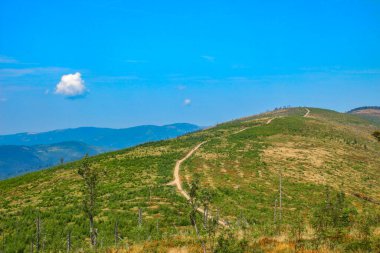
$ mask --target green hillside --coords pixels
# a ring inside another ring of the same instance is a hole
[[[345,252],[352,251],[375,252],[380,250],[380,144],[371,134],[380,128],[379,124],[354,115],[314,108],[289,108],[232,121],[174,139],[146,144],[89,158],[91,166],[100,172],[95,223],[98,233],[98,249],[104,251],[117,248],[137,252],[200,252],[203,244],[208,252],[294,252],[294,248],[328,252]],[[83,182],[77,171],[81,165],[80,161],[6,180],[0,182],[0,252],[30,252],[31,248],[36,249],[36,218],[41,217],[40,245],[47,253],[67,250],[67,240],[69,233],[72,251],[90,251],[88,219],[82,209],[82,194]],[[185,190],[189,192],[191,183],[198,179],[200,192],[211,194],[210,214],[214,217],[218,216],[227,226],[219,226],[214,239],[208,225],[203,226],[201,214],[197,218],[200,235],[196,236],[189,218],[190,204],[170,183],[173,179],[173,171],[176,163],[201,142],[205,142],[180,166],[180,176]],[[279,183],[281,177],[281,208],[280,210]],[[233,251],[233,248],[244,249],[244,251]],[[118,239],[115,241],[115,224]],[[142,216],[139,221],[139,208]]]

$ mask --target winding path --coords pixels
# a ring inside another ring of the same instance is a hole
[[[174,185],[182,196],[186,198],[186,200],[190,200],[190,197],[187,192],[184,191],[182,185],[179,173],[180,167],[182,163],[186,160],[198,149],[204,144],[208,141],[204,141],[193,148],[185,157],[180,160],[177,161],[174,170],[174,174],[173,172],[174,180],[168,185]],[[225,221],[219,220],[218,219],[218,223],[226,228],[228,225]],[[203,214],[204,213],[204,209],[199,207],[198,209],[197,207],[197,211]],[[212,216],[208,214],[208,218],[212,218]]]
[[[180,176],[179,173],[181,164],[194,154],[194,152],[200,148],[203,144],[207,143],[207,141],[204,141],[193,148],[190,152],[186,154],[186,156],[176,162],[173,174],[174,180],[167,185],[171,185],[176,186],[176,187],[178,191],[186,200],[190,200],[190,197],[187,192],[183,189]],[[224,221],[218,219],[218,223],[223,226],[226,227],[228,226],[228,223]],[[273,117],[268,120],[265,124],[268,125],[275,119],[279,117]],[[306,110],[305,116],[304,114],[303,117],[308,117],[311,111],[307,108],[305,108]],[[250,128],[246,127],[232,134],[236,134],[244,131]],[[197,207],[197,211],[203,214],[204,213],[204,209],[199,207],[198,209]],[[208,214],[208,218],[212,218],[212,216]]]
[[[307,108],[305,108],[307,112],[306,113],[303,117],[308,117],[310,113],[310,110]]]

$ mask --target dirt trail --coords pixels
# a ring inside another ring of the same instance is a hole
[[[275,119],[279,117],[272,117],[274,118],[270,118],[266,123],[267,126],[269,124]]]
[[[310,110],[307,108],[305,108],[307,112],[306,113],[303,117],[308,117],[310,113]]]
[[[190,197],[187,192],[183,189],[180,176],[179,173],[181,164],[185,161],[191,156],[192,156],[194,152],[198,150],[203,144],[207,143],[207,141],[204,141],[193,148],[190,152],[186,154],[186,156],[176,162],[173,174],[174,180],[167,185],[171,185],[176,186],[176,187],[180,194],[188,200],[190,199]],[[219,224],[225,227],[229,226],[228,225],[227,222],[220,220],[219,219]],[[279,117],[275,117],[268,119],[268,121],[264,124],[268,125],[275,119]],[[303,117],[308,117],[311,111],[307,108],[305,108],[307,112],[305,114]],[[250,128],[246,127],[232,134],[236,134],[244,131]],[[205,209],[201,208],[197,208],[197,211],[203,214]],[[213,216],[209,215],[208,217],[210,218]]]
[[[186,198],[187,201],[188,199],[189,201],[190,197],[187,192],[184,191],[182,185],[179,173],[180,168],[181,164],[185,161],[198,149],[204,144],[208,141],[204,141],[193,148],[185,157],[180,160],[177,161],[175,166],[174,173],[173,172],[174,180],[168,185],[174,185],[182,196]],[[221,220],[219,220],[218,223],[223,226],[226,227],[227,225],[227,223]],[[203,214],[204,213],[204,209],[202,208],[197,208],[197,211]],[[212,218],[211,214],[210,216],[209,214],[208,218]]]
[[[248,129],[253,128],[251,127],[246,127],[244,128],[239,130],[231,134],[234,134],[232,135],[240,133]],[[275,118],[279,118],[277,117],[272,117],[274,118],[270,118],[268,121],[267,120],[265,124],[267,125],[271,123],[273,119],[274,120]],[[252,126],[254,127],[258,127],[259,125],[257,126]]]

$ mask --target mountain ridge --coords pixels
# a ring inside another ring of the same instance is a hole
[[[363,250],[365,246],[376,252],[377,232],[380,226],[377,220],[369,217],[380,217],[377,203],[380,199],[380,156],[380,144],[371,134],[380,126],[358,116],[334,111],[307,107],[309,112],[305,118],[306,108],[288,108],[226,122],[205,130],[192,133],[173,139],[147,143],[138,146],[90,157],[88,161],[92,168],[104,171],[99,178],[96,223],[100,239],[107,248],[114,248],[114,227],[118,224],[121,245],[128,243],[135,252],[164,252],[183,247],[191,252],[200,252],[201,246],[189,217],[189,203],[172,185],[175,166],[181,161],[179,173],[184,191],[190,193],[192,183],[198,177],[200,189],[211,193],[212,198],[208,210],[210,215],[221,217],[229,226],[225,228],[219,227],[220,234],[230,233],[238,237],[244,234],[250,247],[268,252],[278,245],[291,252],[298,242],[290,232],[302,225],[302,245],[316,250],[334,246],[331,242],[322,244],[331,237],[319,240],[318,228],[315,224],[316,217],[330,217],[327,211],[321,216],[316,215],[326,203],[334,202],[337,196],[345,196],[344,209],[350,218],[349,225],[337,230],[329,230],[329,236],[340,236],[331,252],[349,252],[355,247]],[[21,240],[24,244],[6,244],[7,250],[26,251],[34,237],[35,217],[39,214],[44,223],[44,233],[49,234],[45,246],[50,250],[64,250],[62,243],[69,231],[75,239],[76,248],[88,249],[88,222],[83,212],[81,190],[83,183],[77,171],[82,165],[82,160],[9,179],[0,182],[0,227],[4,227],[6,242]],[[369,245],[357,233],[358,226],[367,222],[370,226]],[[281,229],[273,210],[279,211],[279,179],[282,184]],[[198,228],[202,231],[199,236],[205,240],[201,216],[197,213]],[[16,232],[13,223],[26,229]]]
[[[0,135],[0,145],[29,145],[50,144],[69,141],[79,141],[84,142],[90,145],[102,147],[111,150],[123,148],[141,143],[141,140],[145,138],[147,141],[151,141],[166,138],[170,138],[190,132],[202,129],[201,127],[187,123],[175,123],[161,126],[151,125],[144,125],[127,128],[114,129],[112,128],[85,127],[61,129],[38,133],[29,133],[27,132],[8,135]],[[114,137],[117,136],[117,140],[109,140]],[[163,135],[158,137],[157,135]],[[127,141],[126,138],[130,138]]]

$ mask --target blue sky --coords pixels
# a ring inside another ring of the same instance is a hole
[[[375,0],[341,1],[264,1],[242,0],[142,1],[39,1],[1,0],[0,5],[0,134],[23,132],[36,132],[70,127],[91,126],[120,128],[144,124],[164,124],[178,122],[189,122],[205,126],[261,112],[283,105],[323,107],[343,111],[362,105],[380,105],[380,2]],[[78,87],[70,96],[67,88]]]

